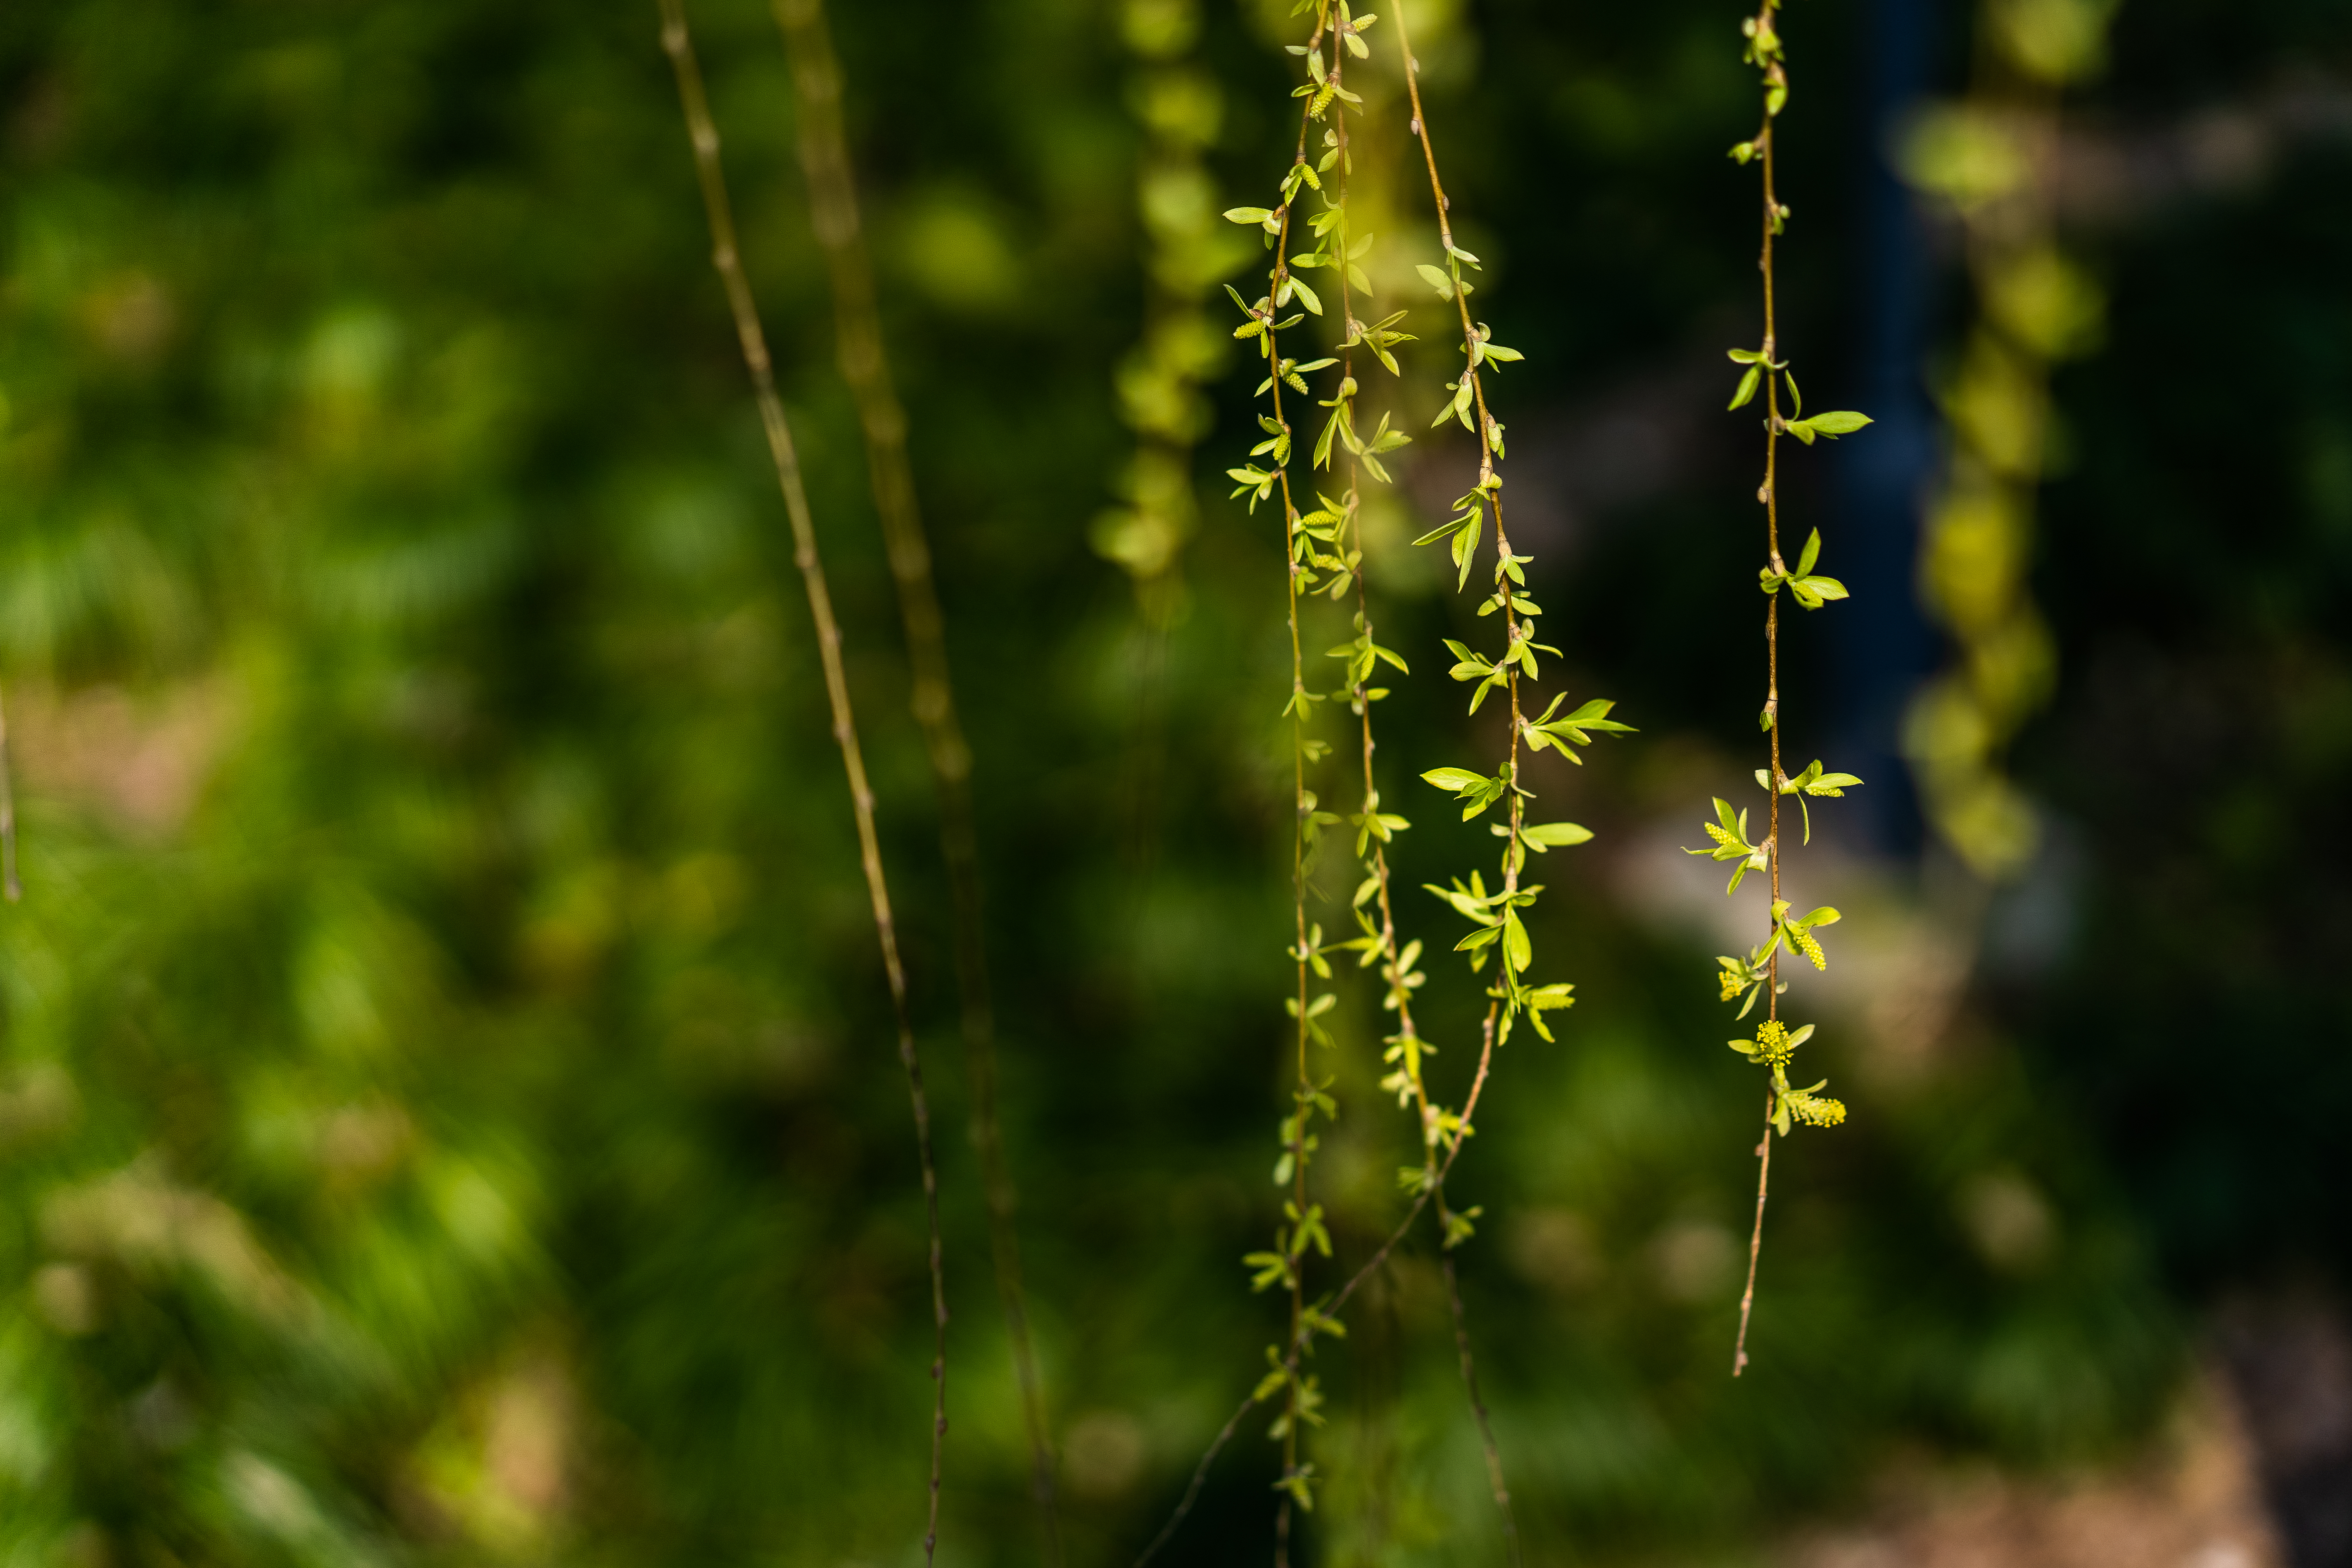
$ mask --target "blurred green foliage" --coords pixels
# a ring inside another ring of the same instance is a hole
[[[0,1554],[10,1563],[905,1563],[917,1552],[926,1433],[921,1213],[846,805],[650,6],[67,0],[0,16],[0,665],[26,797],[25,903],[0,915]],[[1911,1071],[1852,1067],[1854,1121],[1787,1163],[1753,1342],[1739,1384],[1725,1378],[1755,1112],[1703,933],[1630,912],[1641,902],[1583,860],[1545,923],[1581,999],[1554,1047],[1516,1040],[1454,1184],[1489,1223],[1465,1259],[1473,1322],[1537,1561],[1752,1561],[1787,1509],[1838,1506],[1892,1449],[2095,1455],[2147,1429],[2182,1363],[2170,1261],[2210,1281],[2345,1231],[2340,1183],[2273,1204],[2345,1102],[2334,999],[2344,899],[2298,869],[2292,808],[2340,800],[2352,731],[2342,621],[2352,417],[2341,152],[2295,153],[2274,184],[2173,212],[2111,242],[2114,350],[2060,378],[2080,464],[2053,493],[2044,593],[2063,645],[2059,711],[2020,764],[2074,816],[2088,879],[2079,955],[1973,1005],[1960,1047]],[[1135,173],[1115,16],[1057,0],[836,16],[977,777],[994,901],[1008,1135],[1079,1563],[1121,1562],[1155,1527],[1273,1331],[1234,1259],[1265,1227],[1280,1106],[1279,540],[1234,507],[1205,505],[1152,705],[1136,700],[1144,642],[1127,583],[1086,545],[1131,438],[1116,421],[1113,371],[1142,317]],[[1430,62],[1508,330],[1530,354],[1513,395],[1565,408],[1698,343],[1752,286],[1736,172],[1720,158],[1745,110],[1729,21],[1696,1],[1570,16],[1517,0],[1457,17]],[[889,600],[791,156],[784,61],[762,6],[712,0],[695,20],[845,622],[947,1125],[961,1125],[940,882]],[[1717,526],[1731,501],[1672,488],[1544,553],[1580,688],[1609,690],[1646,731],[1574,780],[1575,815],[1628,845],[1664,803],[1705,798],[1711,738],[1753,724],[1703,673],[1748,659],[1745,537]],[[1405,1257],[1327,1352],[1321,1561],[1439,1563],[1492,1559],[1475,1442],[1424,1254]],[[948,1140],[955,1310],[946,1563],[1034,1561],[1019,1428],[970,1151]],[[2285,0],[2225,29],[2210,5],[2149,0],[2115,40],[2119,111],[2175,112],[2325,37],[2324,14]],[[1397,1212],[1370,1052],[1341,1057],[1344,1105],[1322,1165],[1344,1262]],[[1791,131],[1803,329],[1835,345],[1840,264],[1836,117]],[[1228,110],[1208,152],[1230,190],[1265,165],[1286,100],[1244,16],[1204,17]],[[1254,1435],[1214,1480],[1179,1560],[1222,1561],[1265,1540],[1272,1459]],[[1399,766],[1444,744],[1454,707],[1411,682],[1383,717]],[[1423,661],[1454,614],[1398,576],[1388,639]],[[1474,850],[1426,802],[1427,866]],[[2249,303],[2214,280],[2272,267],[2291,281]],[[1432,1016],[1465,1039],[1470,997],[1433,985]],[[2189,396],[2202,384],[2285,389],[2256,408]],[[2238,553],[2192,595],[2181,575],[2229,537]]]

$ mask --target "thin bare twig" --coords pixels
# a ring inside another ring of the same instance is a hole
[[[775,385],[772,366],[754,300],[744,274],[719,156],[719,138],[710,116],[681,0],[656,0],[662,19],[662,42],[677,78],[713,245],[712,262],[725,289],[792,528],[795,558],[815,627],[834,731],[848,781],[866,881],[891,997],[899,1058],[909,1091],[927,1208],[929,1274],[934,1323],[934,1396],[925,1554],[928,1564],[936,1552],[946,1427],[946,1302],[938,1185],[928,1106],[910,1018],[907,985],[875,824],[874,799],[864,764],[844,668],[839,625],[834,612],[795,447]]]
[[[940,839],[949,879],[961,1026],[972,1098],[971,1135],[982,1164],[994,1272],[1014,1364],[1048,1568],[1062,1563],[1051,1431],[1027,1310],[1015,1216],[1019,1196],[1004,1154],[998,1105],[996,1029],[985,942],[985,903],[971,782],[971,752],[960,721],[931,555],[908,450],[908,420],[891,376],[843,117],[843,79],[822,0],[772,0],[772,12],[786,43],[796,98],[795,147],[808,188],[813,229],[826,258],[835,311],[837,357],[861,422],[872,489],[912,667],[911,708],[922,733],[940,813]]]
[[[1748,1362],[1745,1341],[1753,1302],[1760,1250],[1761,1235],[1768,1192],[1770,1146],[1773,1131],[1772,1116],[1774,1094],[1768,1090],[1763,1131],[1757,1152],[1759,1162],[1759,1184],[1747,1279],[1741,1300],[1738,1337],[1736,1346],[1733,1376],[1740,1376]]]
[[[0,889],[9,903],[21,901],[22,890],[18,876],[16,813],[5,707],[0,705]]]
[[[1479,492],[1484,493],[1495,528],[1499,559],[1507,563],[1513,556],[1504,522],[1500,479],[1495,472],[1495,427],[1478,373],[1477,333],[1468,311],[1465,290],[1453,290],[1466,353],[1464,375],[1470,378],[1476,411],[1480,461]],[[1450,258],[1454,248],[1450,221],[1450,202],[1443,186],[1427,118],[1419,92],[1418,62],[1411,46],[1403,0],[1397,0],[1393,18],[1412,112],[1411,130],[1422,146],[1441,239]],[[1476,1386],[1475,1366],[1457,1292],[1453,1300],[1465,1387],[1475,1413],[1495,1497],[1515,1568],[1519,1560],[1519,1543],[1496,1442]],[[1504,865],[1506,896],[1517,893],[1521,859],[1519,848],[1526,795],[1519,789],[1521,729],[1520,673],[1514,666],[1507,680],[1510,714],[1510,738],[1507,760],[1509,829]],[[1521,637],[1530,636],[1511,599],[1509,584],[1498,571],[1496,584],[1503,595],[1507,646],[1515,650]],[[1449,1249],[1445,1266],[1450,1288],[1454,1271]],[[1441,1176],[1436,1191],[1442,1213],[1444,1207]],[[1505,985],[1512,984],[1507,967],[1503,969]]]
[[[1383,1266],[1412,1228],[1450,1172],[1472,1130],[1471,1120],[1489,1077],[1496,1037],[1496,1011],[1491,1005],[1483,1027],[1483,1047],[1477,1069],[1435,1183],[1423,1187],[1397,1226],[1339,1290],[1316,1307],[1318,1318],[1335,1317],[1361,1286]],[[1189,1514],[1211,1466],[1251,1406],[1259,1402],[1255,1393],[1246,1397],[1204,1455],[1176,1510],[1134,1566],[1145,1567]],[[1282,1364],[1286,1372],[1295,1372],[1308,1336],[1295,1331]]]
[[[1225,1423],[1198,1463],[1177,1509],[1136,1561],[1135,1568],[1145,1568],[1178,1529],[1192,1510],[1216,1458],[1236,1432],[1242,1420],[1259,1401],[1255,1393],[1245,1396]]]
[[[1492,1490],[1499,1512],[1509,1563],[1516,1568],[1522,1563],[1521,1547],[1511,1502],[1487,1409],[1479,1392],[1463,1300],[1452,1250],[1441,1253],[1462,1374],[1481,1436]]]

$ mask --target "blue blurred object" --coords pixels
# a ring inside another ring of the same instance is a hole
[[[1834,567],[1854,595],[1828,623],[1834,685],[1833,765],[1858,773],[1870,785],[1856,795],[1855,819],[1870,849],[1891,856],[1914,857],[1923,843],[1924,823],[1898,741],[1903,711],[1910,692],[1933,666],[1938,640],[1922,615],[1916,586],[1922,505],[1937,454],[1936,416],[1921,378],[1932,300],[1933,266],[1916,199],[1894,165],[1894,145],[1903,122],[1926,93],[1933,63],[1934,0],[1873,0],[1868,8],[1863,113],[1867,131],[1855,238],[1855,274],[1864,279],[1857,375],[1863,407],[1876,421],[1867,438],[1839,443],[1834,458],[1834,503],[1842,521]]]

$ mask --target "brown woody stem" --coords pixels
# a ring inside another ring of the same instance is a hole
[[[772,11],[788,47],[796,99],[795,147],[808,189],[813,229],[826,258],[835,310],[837,356],[857,412],[867,454],[870,481],[912,667],[911,710],[921,731],[940,812],[940,838],[949,882],[962,1035],[972,1096],[971,1135],[981,1161],[992,1261],[1013,1362],[1048,1568],[1062,1562],[1051,1433],[1029,1321],[1014,1215],[1019,1197],[1005,1157],[997,1105],[996,1033],[985,946],[985,906],[971,785],[971,752],[960,723],[931,555],[907,446],[908,421],[891,376],[843,119],[843,82],[822,0],[772,0]]]
[[[864,874],[890,994],[900,1062],[908,1088],[927,1208],[929,1268],[934,1331],[934,1400],[924,1555],[929,1564],[936,1552],[946,1428],[946,1301],[938,1183],[928,1103],[910,1020],[907,984],[875,824],[875,805],[859,743],[841,652],[842,640],[819,551],[794,443],[774,383],[772,364],[754,300],[741,266],[737,236],[719,159],[719,139],[712,120],[681,0],[657,0],[663,24],[661,38],[676,75],[713,245],[712,261],[723,286],[750,376],[793,532],[795,560],[816,632],[833,730],[849,784]]]

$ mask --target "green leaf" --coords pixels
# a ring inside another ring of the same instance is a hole
[[[1752,399],[1759,384],[1760,373],[1756,365],[1751,364],[1742,376],[1738,384],[1733,398],[1727,405],[1727,411],[1738,409]]]
[[[1425,264],[1417,264],[1416,270],[1435,290],[1440,299],[1450,300],[1454,298],[1454,286],[1453,281],[1444,271],[1435,266]]]
[[[1415,546],[1424,545],[1452,534],[1468,524],[1470,519],[1457,518],[1431,531],[1413,541]]]
[[[1531,944],[1525,929],[1515,911],[1507,910],[1504,921],[1505,959],[1514,973],[1523,973],[1531,963]]]
[[[1591,830],[1574,823],[1560,822],[1526,826],[1521,829],[1521,837],[1539,853],[1552,847],[1570,847],[1590,841],[1594,836]]]
[[[1242,225],[1263,226],[1273,215],[1273,210],[1260,207],[1238,206],[1225,211],[1222,216],[1228,221]]]
[[[1315,447],[1313,459],[1313,467],[1325,469],[1328,468],[1334,437],[1341,428],[1341,414],[1335,411],[1327,424]]]
[[[1854,432],[1873,423],[1868,416],[1853,411],[1832,411],[1817,415],[1806,422],[1816,431],[1823,435],[1837,437]]]
[[[1451,552],[1458,569],[1457,592],[1466,587],[1466,582],[1483,531],[1484,512],[1471,514],[1465,525],[1454,534],[1451,542]]]
[[[1487,775],[1458,768],[1442,767],[1424,772],[1421,776],[1424,781],[1441,788],[1457,792],[1484,785],[1487,781]]]

